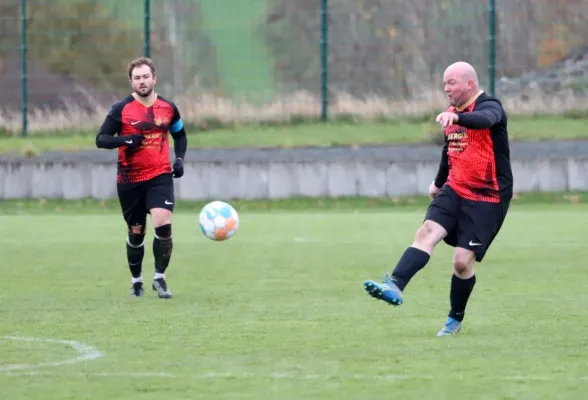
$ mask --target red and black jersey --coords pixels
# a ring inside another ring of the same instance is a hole
[[[459,120],[445,129],[445,144],[438,174],[435,180],[435,186],[440,187],[446,183],[462,198],[478,201],[497,203],[511,198],[513,190],[513,178],[510,160],[510,153],[507,129],[507,119],[505,111],[499,101],[482,91],[475,100],[460,110],[450,106],[446,111],[458,113]]]
[[[180,114],[175,104],[158,95],[152,105],[148,106],[136,100],[134,96],[130,95],[113,105],[106,118],[100,130],[100,134],[114,135],[116,132],[122,138],[135,134],[143,135],[144,139],[138,149],[131,149],[123,145],[118,148],[117,183],[134,183],[148,180],[162,174],[171,172],[168,131],[173,135],[179,132],[184,132]]]

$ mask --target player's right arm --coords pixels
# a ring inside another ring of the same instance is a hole
[[[135,148],[139,147],[144,137],[143,135],[136,135],[114,136],[118,133],[119,135],[122,127],[122,121],[121,114],[123,106],[119,103],[116,103],[110,110],[102,124],[96,137],[96,145],[98,148],[113,149],[124,146],[131,148]]]
[[[503,119],[504,111],[500,103],[495,100],[487,100],[480,103],[479,107],[476,107],[476,110],[471,112],[458,114],[459,117],[456,123],[461,126],[470,129],[476,129],[480,130],[485,129],[489,129],[495,125],[499,124]]]

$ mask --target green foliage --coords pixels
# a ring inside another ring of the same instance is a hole
[[[374,94],[388,97],[405,98],[416,94],[429,82],[439,82],[442,69],[461,56],[464,47],[473,48],[480,41],[486,39],[475,33],[475,26],[485,19],[484,6],[472,4],[461,11],[468,14],[468,19],[449,18],[461,1],[451,1],[450,7],[432,6],[423,1],[394,0],[365,0],[361,1],[343,0],[329,4],[328,16],[329,24],[329,72],[329,86],[332,91],[344,92],[360,98]],[[267,41],[276,61],[276,68],[282,80],[293,89],[319,90],[320,68],[319,48],[321,27],[316,1],[307,0],[294,2],[286,0],[276,0],[266,19]],[[484,50],[477,53],[470,53],[470,61],[487,64]],[[454,39],[456,45],[448,47],[445,43]]]
[[[73,0],[66,2],[53,2],[49,3],[29,2],[29,53],[32,59],[40,61],[54,73],[78,77],[109,92],[128,92],[128,79],[126,75],[126,66],[130,59],[140,55],[142,47],[142,32],[130,29],[128,21],[113,19],[107,7],[99,0]]]
[[[489,43],[488,1],[452,0],[435,1],[427,0],[341,0],[329,2],[328,9],[329,30],[328,35],[328,80],[330,92],[341,92],[361,98],[377,95],[401,100],[441,90],[443,70],[454,61],[465,60],[476,66],[482,87],[488,87]],[[539,0],[531,2],[505,2],[498,8],[497,23],[497,76],[517,76],[541,66],[543,53],[549,55],[549,65],[574,47],[585,42],[587,30],[588,11],[580,0],[562,2]],[[320,35],[319,0],[274,0],[268,12],[265,21],[267,43],[276,62],[276,71],[287,90],[304,89],[318,94],[320,78]]]
[[[273,3],[273,8],[268,8],[269,12],[265,20],[264,26],[267,43],[274,60],[274,67],[283,87],[283,91],[294,89],[304,89],[318,94],[319,89],[320,61],[319,57],[320,27],[317,10],[318,2],[311,0],[300,0],[295,2],[284,0],[278,0]]]
[[[19,0],[3,0],[0,4],[0,57],[4,57],[11,51],[18,49],[19,39]],[[2,69],[0,63],[0,70]]]
[[[207,34],[204,29],[205,14],[203,15],[202,4],[196,0],[168,0],[166,1],[152,1],[151,8],[151,16],[152,56],[157,63],[160,82],[158,91],[167,96],[173,97],[179,93],[185,93],[191,90],[215,91],[221,86],[221,76],[215,43]]]

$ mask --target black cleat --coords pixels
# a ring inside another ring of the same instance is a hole
[[[171,298],[172,294],[170,290],[168,289],[166,281],[162,278],[157,278],[159,279],[154,279],[152,286],[153,290],[157,292],[159,298]]]
[[[131,291],[131,296],[138,297],[143,296],[144,291],[142,282],[136,282],[132,284]]]

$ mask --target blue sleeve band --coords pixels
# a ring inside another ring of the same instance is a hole
[[[175,133],[179,131],[184,127],[182,119],[178,119],[177,121],[170,126],[170,132]]]

